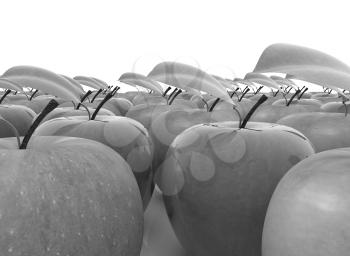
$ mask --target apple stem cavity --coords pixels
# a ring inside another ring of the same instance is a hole
[[[169,105],[171,105],[177,96],[183,92],[181,91],[183,90],[179,89],[170,100],[168,104]]]
[[[265,102],[268,98],[264,93],[259,99],[249,111],[240,125],[239,128],[245,128],[247,123],[253,114],[259,106]]]
[[[29,99],[29,101],[31,101],[35,95],[36,94],[37,94],[39,90],[37,88],[31,95]]]
[[[304,88],[304,90],[299,94],[298,99],[299,101],[307,90],[308,92],[308,88],[306,88],[308,87]]]
[[[98,113],[104,104],[110,99],[114,96],[115,91],[113,90],[112,92],[108,93],[105,97],[98,105],[92,115],[90,119],[88,120],[95,120],[96,117]]]
[[[296,91],[289,100],[286,105],[288,107],[294,99],[300,92],[300,89],[297,89]]]
[[[0,104],[2,104],[3,100],[7,97],[6,96],[12,92],[10,89],[7,89],[3,95],[2,96],[0,100]]]
[[[240,103],[243,98],[250,90],[247,86],[246,88],[243,92],[241,96],[238,100]]]
[[[220,102],[220,98],[216,98],[216,99],[211,106],[208,111],[208,112],[212,112],[216,105]]]
[[[93,91],[89,90],[81,97],[80,103],[81,101],[81,103],[85,101],[92,92]]]
[[[44,109],[41,112],[34,121],[25,135],[22,142],[19,147],[19,149],[26,149],[29,141],[33,134],[35,130],[39,125],[44,118],[53,110],[60,104],[56,101],[57,100],[51,99]]]
[[[96,98],[103,90],[101,87],[95,94],[91,100],[91,103],[93,103]]]
[[[8,126],[13,132],[17,140],[18,148],[20,147],[20,136],[18,130],[14,127],[16,126],[11,125],[13,124],[11,123],[5,119],[1,118],[0,117],[0,122],[2,122]]]

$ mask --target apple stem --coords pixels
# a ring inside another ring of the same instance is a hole
[[[348,111],[347,105],[345,100],[343,100],[342,103],[344,105],[345,111],[345,117],[347,117]]]
[[[305,89],[304,87],[304,90],[299,94],[298,99],[298,100],[301,99],[305,92],[308,91],[308,90],[307,86]]]
[[[273,97],[276,97],[279,92],[279,90],[277,90],[276,93],[273,93]]]
[[[90,102],[93,103],[96,98],[103,90],[101,87],[95,94],[91,100]]]
[[[263,88],[265,86],[260,86],[254,94],[255,95],[260,92]]]
[[[112,92],[108,93],[105,97],[98,105],[92,115],[90,119],[90,120],[94,120],[96,117],[98,113],[104,104],[110,99],[114,96],[115,91],[113,90]]]
[[[2,104],[3,100],[7,97],[6,96],[12,92],[10,89],[7,89],[3,95],[0,100],[0,104]]]
[[[240,113],[237,109],[236,107],[238,106],[235,105],[234,104],[233,109],[237,114],[239,118],[239,127],[241,127],[242,123],[242,117]]]
[[[183,92],[181,91],[183,90],[179,89],[170,100],[168,105],[171,105],[177,96]]]
[[[177,92],[178,88],[175,88],[170,94],[167,99],[167,100],[169,104],[169,101],[173,95]]]
[[[238,99],[239,99],[239,98],[236,92],[237,92],[237,90],[241,89],[238,87],[233,91],[232,91],[230,96],[232,99],[233,95],[236,95]]]
[[[296,91],[289,100],[287,104],[285,105],[288,107],[296,96],[300,93],[300,89],[297,89]]]
[[[16,130],[15,126],[11,125],[13,124],[11,123],[5,119],[1,118],[0,117],[0,122],[2,122],[6,124],[13,132],[17,140],[18,147],[20,147],[20,136],[17,129]]]
[[[93,91],[89,90],[81,97],[80,103],[81,101],[81,103],[85,101],[92,92]]]
[[[51,99],[44,109],[41,112],[34,121],[25,135],[22,142],[19,147],[19,149],[26,149],[29,141],[33,134],[35,130],[39,125],[44,118],[53,110],[60,104],[56,101],[57,100]]]
[[[240,103],[243,98],[250,90],[247,86],[246,88],[243,92],[241,96],[238,100]]]
[[[328,93],[328,94],[332,94],[331,93],[333,90],[334,89],[330,89]]]
[[[207,112],[209,112],[209,106],[206,100],[203,99],[205,98],[201,98],[201,99],[204,103],[206,107]]]
[[[208,112],[212,112],[216,105],[219,103],[220,99],[221,98],[216,98],[216,99],[211,106],[208,111]]]
[[[294,87],[289,87],[288,91],[286,91],[288,95],[290,92],[293,88]]]
[[[265,102],[268,98],[264,93],[255,104],[250,110],[245,117],[243,121],[240,125],[239,128],[245,128],[247,123],[253,114],[260,105]]]
[[[35,95],[37,93],[38,93],[39,90],[37,88],[31,95],[29,99],[29,101],[31,101]]]
[[[78,103],[87,111],[88,115],[88,119],[91,120],[91,113],[87,107],[87,106],[82,103]]]
[[[163,92],[162,96],[165,97],[167,93],[171,90],[171,87],[170,86]]]

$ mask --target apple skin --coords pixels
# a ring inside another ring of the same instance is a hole
[[[155,171],[159,167],[164,160],[167,151],[169,147],[173,141],[176,137],[178,135],[185,130],[190,127],[198,124],[211,122],[230,121],[238,121],[239,119],[236,112],[232,110],[232,104],[231,109],[221,110],[215,110],[211,112],[201,109],[172,109],[165,111],[161,113],[155,117],[151,124],[150,130],[150,134],[154,145],[154,154],[152,167]]]
[[[345,106],[342,102],[338,101],[340,102],[328,102],[322,105],[320,109],[322,110],[320,111],[326,112],[341,113],[345,114],[346,112],[346,108],[347,108],[349,112],[349,106],[347,105]]]
[[[103,255],[110,256],[114,255],[135,256],[139,255],[142,243],[143,219],[142,203],[138,190],[137,184],[128,165],[120,155],[104,145],[94,141],[78,138],[37,136],[30,139],[27,149],[19,151],[15,138],[6,138],[0,139],[0,215],[0,247],[1,255],[35,255],[39,256],[54,255],[84,255],[88,256]]]
[[[81,107],[78,110],[73,107],[57,107],[47,115],[45,117],[42,121],[43,122],[56,118],[64,117],[81,116],[88,116],[88,114],[85,108]],[[99,111],[97,116],[115,116],[114,113],[102,107]],[[96,110],[88,107],[90,114],[91,114]]]
[[[349,198],[350,190],[350,174],[349,170],[350,162],[350,148],[340,148],[318,153],[300,162],[292,168],[281,180],[272,196],[265,219],[262,243],[262,256],[278,256],[282,255],[295,256],[327,256],[331,255],[344,256],[348,256],[350,251],[350,202]]]
[[[160,114],[171,109],[189,109],[188,107],[179,105],[154,104],[138,104],[140,105],[132,106],[128,111],[125,116],[133,119],[139,122],[148,130],[150,129],[153,120]]]
[[[305,112],[319,112],[320,110],[320,106],[312,105],[290,104],[292,105],[287,106],[279,105],[263,105],[258,108],[254,113],[250,119],[251,121],[260,122],[266,122],[275,123],[280,119],[288,115],[296,113]]]
[[[24,136],[30,127],[34,118],[35,118],[36,114],[33,110],[25,106],[17,105],[0,105],[0,118],[2,118],[6,120],[12,124],[17,130],[19,134],[19,136]],[[0,138],[10,137],[14,137],[15,135],[11,129],[6,125],[2,123],[0,125],[1,126],[0,131]]]
[[[150,202],[144,214],[144,229],[143,244],[140,256],[188,256],[178,240],[174,232],[168,217],[166,211],[163,201],[162,194],[156,186]]]
[[[271,196],[280,179],[293,165],[314,153],[312,145],[302,134],[290,127],[267,123],[249,122],[246,128],[238,129],[238,122],[221,122],[193,126],[176,137],[169,149],[164,162],[156,175],[155,181],[162,191],[165,205],[176,235],[184,248],[191,256],[234,255],[256,256],[261,254],[261,237],[266,210]]]
[[[313,113],[304,113],[292,114],[284,117],[277,121],[278,124],[289,126],[297,130],[306,136],[311,142],[314,146],[315,152],[319,152],[331,149],[339,148],[344,147],[350,147],[350,135],[349,131],[350,123],[350,116],[346,116],[340,113],[332,113],[317,112]]]
[[[93,121],[84,116],[74,116],[72,117],[65,117],[52,119],[43,123],[35,130],[34,135],[41,136],[67,136],[78,137],[97,141],[111,148],[121,155],[130,166],[137,181],[145,209],[148,204],[154,188],[152,163],[153,155],[153,146],[151,138],[146,129],[138,122],[130,118],[117,116],[97,116]]]

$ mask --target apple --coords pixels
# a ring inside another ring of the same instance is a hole
[[[137,181],[143,201],[144,209],[147,206],[152,194],[154,186],[153,183],[153,169],[151,164],[153,157],[153,147],[151,139],[146,129],[138,122],[130,118],[117,116],[102,116],[98,115],[94,119],[90,119],[86,116],[76,116],[56,118],[47,121],[41,124],[36,130],[34,134],[38,136],[67,136],[78,137],[97,141],[111,148],[122,156],[130,166]]]
[[[5,119],[13,125],[17,130],[19,134],[19,136],[24,136],[30,127],[34,118],[35,118],[36,114],[33,110],[25,106],[17,105],[0,105],[0,117]],[[5,126],[1,125],[0,134],[0,138],[9,137],[13,137],[14,135],[12,131],[9,127],[5,125]]]
[[[295,129],[285,126],[274,124],[254,122],[250,122],[243,128],[237,121],[195,125],[187,129],[177,136],[170,146],[164,161],[156,175],[156,182],[162,191],[165,205],[176,235],[184,248],[191,256],[234,255],[260,255],[262,230],[266,211],[270,198],[278,182],[289,169],[298,162],[314,153],[313,148],[308,139]]]
[[[288,115],[284,117],[277,121],[278,124],[289,126],[297,130],[306,136],[311,142],[315,148],[315,152],[319,152],[331,149],[345,147],[350,147],[350,136],[349,132],[350,120],[350,116],[345,116],[344,114],[340,113],[308,112],[310,113],[299,113]]]
[[[156,186],[150,202],[144,214],[144,230],[143,243],[140,256],[188,256],[178,240],[174,232],[168,217],[166,211],[163,201],[162,194]]]
[[[0,228],[0,250],[3,255],[113,255],[138,256],[140,252],[142,243],[143,219],[142,203],[137,184],[129,166],[121,156],[107,146],[91,140],[70,137],[36,136],[32,137],[32,133],[47,113],[58,104],[51,100],[48,105],[36,119],[21,143],[19,137],[5,138],[0,139]]]
[[[264,225],[262,243],[262,256],[278,256],[282,255],[295,256],[327,256],[331,255],[344,256],[349,255],[350,247],[350,225],[348,220],[350,219],[350,202],[349,198],[350,190],[350,174],[349,170],[350,162],[350,148],[339,148],[318,153],[300,162],[289,170],[279,183],[271,199],[266,216]]]

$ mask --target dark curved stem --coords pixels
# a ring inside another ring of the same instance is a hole
[[[170,94],[168,97],[168,100],[170,100],[173,95],[178,91],[178,88],[175,88]]]
[[[289,94],[290,92],[293,88],[291,86],[286,93]]]
[[[260,86],[254,94],[255,95],[260,92],[263,88],[263,86]]]
[[[29,101],[31,101],[35,95],[36,94],[37,94],[39,90],[37,88],[31,95],[29,99]]]
[[[308,89],[307,87],[299,94],[298,99],[298,100],[301,99],[305,92],[309,90]]]
[[[212,112],[216,105],[219,103],[220,99],[221,98],[216,98],[216,99],[213,103],[209,109],[209,112]]]
[[[24,137],[24,138],[19,148],[20,149],[26,149],[27,147],[27,145],[35,130],[39,125],[44,118],[53,110],[60,104],[56,101],[57,100],[51,99],[44,109],[41,112],[32,124]]]
[[[99,104],[96,108],[91,117],[90,120],[94,120],[96,117],[99,111],[106,102],[114,96],[115,95],[111,92],[109,93],[108,93],[105,97]]]
[[[295,97],[300,93],[300,89],[297,89],[296,91],[289,100],[287,104],[285,105],[288,106],[289,106]]]
[[[88,115],[88,119],[91,120],[91,114],[88,108],[82,103],[79,104],[87,111]]]
[[[328,93],[328,94],[332,94],[331,93],[333,90],[334,89],[330,89]]]
[[[239,128],[245,128],[247,123],[253,114],[260,105],[265,102],[268,98],[264,93],[255,104],[250,110],[246,116],[245,117]]]
[[[167,93],[171,90],[171,89],[170,85],[164,92],[162,96],[165,97]]]
[[[239,91],[239,87],[238,87],[233,91],[231,92],[230,96],[232,99],[233,95],[236,95],[238,98],[239,100],[239,98],[236,92],[237,92],[238,89]]]
[[[241,96],[238,100],[240,103],[243,98],[250,90],[247,86],[244,92],[243,90],[243,92]]]
[[[0,100],[0,104],[2,104],[3,100],[7,97],[6,96],[12,92],[10,89],[7,89],[3,95],[2,96]]]
[[[177,96],[183,92],[181,91],[183,90],[179,89],[170,100],[168,104],[169,105],[171,105]]]
[[[277,90],[276,93],[273,93],[273,97],[276,97],[279,92],[279,90]]]
[[[91,100],[90,102],[93,103],[96,98],[103,90],[101,87],[95,94]]]
[[[81,97],[80,103],[81,101],[81,103],[85,101],[92,92],[93,91],[89,90]]]

